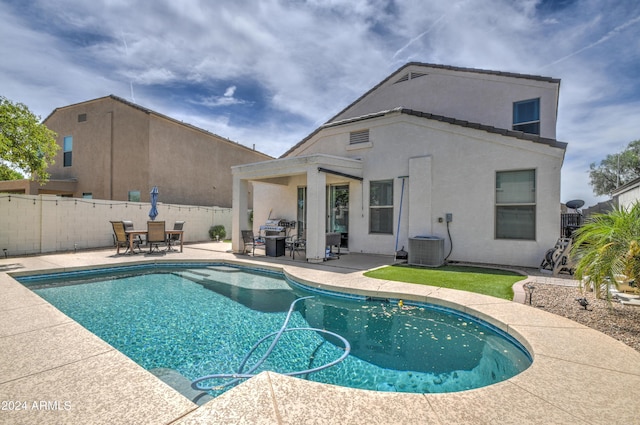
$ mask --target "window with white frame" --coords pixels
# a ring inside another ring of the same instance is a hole
[[[495,229],[496,239],[502,239],[535,240],[536,232],[536,170],[517,170],[515,171],[500,171],[496,173],[496,198]]]
[[[513,130],[522,131],[526,133],[540,135],[540,99],[538,98],[513,103]]]
[[[373,234],[393,234],[393,180],[384,180],[380,181],[370,181],[369,212],[369,232]]]

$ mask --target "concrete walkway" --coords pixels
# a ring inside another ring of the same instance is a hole
[[[365,278],[361,271],[391,263],[392,258],[352,254],[321,264],[313,265],[287,257],[237,256],[227,252],[228,244],[206,243],[185,246],[183,254],[115,256],[112,249],[40,256],[0,259],[0,424],[68,424],[307,424],[398,424],[417,423],[450,424],[628,424],[640,422],[640,405],[637,401],[637,390],[640,386],[640,353],[606,335],[567,319],[518,303],[466,292]],[[280,270],[314,287],[391,298],[429,302],[455,308],[485,320],[517,338],[527,347],[535,360],[530,368],[507,381],[475,390],[445,394],[413,394],[366,391],[321,384],[265,372],[199,407],[181,395],[14,280],[9,274],[38,270],[56,271],[128,263],[173,261],[222,260],[236,264],[255,264]],[[536,282],[546,276],[529,276],[529,281]]]

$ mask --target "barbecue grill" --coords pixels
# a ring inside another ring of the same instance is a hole
[[[283,233],[287,234],[290,229],[296,227],[296,221],[289,221],[282,219],[268,219],[265,224],[260,226],[260,235],[264,232],[264,236],[270,236],[277,235]]]

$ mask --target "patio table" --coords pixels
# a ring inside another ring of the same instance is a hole
[[[129,251],[133,254],[134,243],[135,237],[139,235],[147,235],[147,229],[143,230],[129,230],[125,231],[129,242]],[[168,237],[172,235],[180,235],[180,252],[183,252],[183,240],[184,230],[180,230],[166,229],[165,232],[165,237]]]

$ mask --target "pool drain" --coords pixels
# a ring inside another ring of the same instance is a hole
[[[281,373],[282,375],[291,376],[296,376],[314,373],[331,367],[343,361],[349,355],[351,348],[350,344],[347,339],[333,332],[322,329],[308,327],[286,328],[294,311],[296,303],[302,300],[313,298],[313,296],[309,296],[296,299],[291,304],[284,322],[280,329],[263,337],[251,348],[242,361],[236,373],[227,373],[207,375],[196,379],[191,383],[192,388],[203,391],[214,390],[221,390],[237,383],[244,379],[248,379],[256,375],[255,371],[263,364],[272,353],[283,334],[287,332],[302,331],[310,331],[317,332],[333,336],[341,340],[344,345],[344,353],[338,358],[321,366],[300,371]],[[265,353],[258,361],[255,365],[248,370],[244,371],[247,361],[260,345],[273,336],[275,336],[271,344]],[[200,383],[214,379],[229,379],[230,381],[214,387],[203,385]]]

